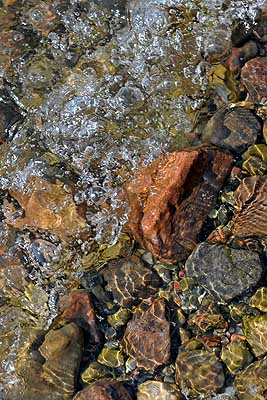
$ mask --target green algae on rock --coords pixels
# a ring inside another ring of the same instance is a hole
[[[250,299],[249,302],[250,306],[254,307],[258,309],[263,312],[267,312],[267,287],[260,287],[253,295]]]
[[[231,374],[236,374],[241,370],[242,370],[248,366],[253,361],[253,357],[249,350],[244,342],[240,342],[236,341],[237,342],[231,342],[226,346],[222,348],[221,355],[221,360],[226,364],[227,368]]]
[[[223,245],[211,244],[204,242],[197,246],[193,253],[187,260],[185,265],[186,273],[189,278],[193,278],[196,283],[204,288],[217,299],[221,302],[228,302],[234,298],[243,294],[245,291],[255,287],[262,277],[262,268],[260,258],[258,253],[240,249],[231,248]]]
[[[262,400],[265,398],[267,389],[267,359],[266,357],[254,362],[245,369],[245,370],[240,372],[236,377],[234,382],[234,386],[236,390],[239,400]]]
[[[243,159],[242,168],[246,171],[252,176],[257,175],[264,175],[267,171],[267,146],[263,144],[257,144],[248,148],[248,149],[242,156]]]
[[[89,384],[99,380],[103,378],[107,378],[112,377],[112,371],[104,365],[101,364],[97,362],[93,362],[88,365],[88,366],[83,372],[81,376],[82,381],[87,384]]]
[[[242,322],[243,326],[244,334],[254,353],[257,357],[262,355],[267,352],[267,315],[260,315],[256,316],[244,316]]]
[[[219,359],[214,353],[203,350],[191,350],[179,352],[176,362],[176,382],[180,388],[180,389],[188,391],[189,395],[193,397],[196,397],[201,394],[207,396],[218,392],[223,387],[225,378],[222,364]]]

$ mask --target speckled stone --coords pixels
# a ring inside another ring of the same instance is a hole
[[[180,389],[188,391],[189,395],[194,397],[201,394],[207,396],[216,393],[223,387],[225,378],[224,377],[223,366],[219,359],[214,353],[203,350],[191,350],[189,351],[184,351],[179,354],[176,361],[176,381]]]
[[[146,381],[138,386],[137,396],[137,400],[152,400],[150,399],[157,400],[182,400],[182,397],[179,389],[175,384],[165,383],[158,381]]]
[[[260,259],[258,253],[240,249],[234,249],[223,245],[211,244],[204,242],[199,245],[188,259],[185,265],[187,276],[194,279],[195,283],[203,287],[211,293],[215,298],[221,302],[227,302],[240,295],[245,291],[255,286],[261,278],[262,274],[262,269]]]

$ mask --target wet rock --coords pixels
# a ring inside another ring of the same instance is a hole
[[[107,379],[102,379],[92,384],[83,390],[77,393],[73,400],[93,400],[91,399],[100,400],[112,400],[116,398],[116,400],[132,400],[133,398],[130,393],[127,389],[123,381],[117,381],[113,379]]]
[[[267,315],[259,315],[254,317],[249,316],[244,317],[242,323],[243,321],[243,328],[246,339],[250,345],[254,353],[257,357],[262,355],[267,352]]]
[[[139,385],[138,384],[137,400],[152,400],[150,399],[157,400],[181,400],[182,398],[180,391],[176,385],[168,383],[164,383],[159,381],[147,381],[143,383]]]
[[[166,317],[166,305],[164,299],[153,299],[151,306],[143,302],[140,307],[134,315],[131,321],[127,325],[126,330],[122,342],[125,352],[131,357],[135,359],[138,367],[141,367],[147,370],[153,370],[159,366],[168,363],[170,356],[170,324]]]
[[[109,367],[116,368],[121,367],[124,363],[124,358],[122,353],[121,350],[117,349],[110,348],[104,347],[100,353],[98,357],[98,362]]]
[[[221,302],[227,302],[255,286],[261,278],[262,270],[260,259],[258,253],[240,249],[235,249],[222,245],[205,243],[201,243],[188,259],[185,266],[188,277],[194,279],[197,284],[203,287],[207,290],[217,299]]]
[[[244,342],[240,342],[236,341],[237,342],[232,342],[230,343],[226,346],[222,348],[221,357],[222,360],[226,365],[231,374],[235,374],[240,371],[240,370],[245,368],[253,361],[253,357],[249,350]]]
[[[21,119],[21,116],[16,108],[11,105],[7,104],[4,102],[0,101],[0,143],[4,141],[8,138],[8,131],[11,127],[14,124],[19,120]]]
[[[89,364],[89,365],[84,371],[81,376],[82,381],[85,383],[89,384],[101,379],[104,378],[112,377],[112,373],[110,369],[103,365],[97,362],[93,362]]]
[[[238,153],[243,152],[245,148],[252,144],[256,141],[258,135],[261,131],[261,125],[256,117],[250,109],[243,107],[237,107],[233,105],[227,105],[220,108],[208,122],[202,136],[202,140]]]
[[[243,169],[249,173],[249,175],[264,175],[267,171],[267,146],[263,144],[257,144],[250,147],[249,148],[242,156],[242,157],[244,161],[242,164],[242,169]]]
[[[216,149],[203,147],[198,149],[171,153],[161,157],[148,168],[139,172],[134,180],[127,185],[126,193],[131,209],[129,217],[129,227],[137,240],[155,256],[163,261],[172,262],[186,258],[197,244],[199,234],[226,176],[229,172],[232,164],[232,157]]]
[[[39,349],[41,354],[45,359],[45,362],[42,368],[42,379],[47,382],[53,385],[55,389],[55,391],[61,393],[62,397],[68,399],[74,395],[76,384],[77,375],[79,370],[80,363],[83,347],[83,336],[81,330],[73,322],[57,330],[50,330],[45,337],[45,339]]]
[[[211,329],[219,328],[220,329],[224,329],[227,327],[227,323],[224,319],[224,317],[220,314],[214,314],[206,312],[197,311],[197,312],[190,316],[189,320],[188,321],[189,327],[197,329],[201,331],[202,332],[206,332],[210,330]]]
[[[233,73],[239,73],[246,62],[251,59],[256,57],[258,54],[258,48],[257,43],[251,40],[247,42],[241,47],[236,47],[232,48],[230,56],[227,59],[224,64],[225,64],[228,69]]]
[[[234,201],[235,213],[232,222],[233,224],[232,233],[236,236],[246,237],[251,236],[256,236],[261,237],[267,235],[267,219],[266,215],[267,205],[267,176],[251,176],[242,180],[234,195]]]
[[[131,311],[125,308],[120,308],[117,312],[113,314],[108,316],[108,318],[107,318],[110,325],[116,329],[117,328],[123,326],[127,323],[131,316]]]
[[[160,278],[154,271],[149,268],[144,266],[143,262],[136,256],[131,256],[129,257],[111,261],[101,272],[102,275],[107,283],[106,289],[112,291],[113,297],[122,307],[129,307],[141,299],[144,299],[157,292],[160,285]]]
[[[63,240],[73,239],[73,236],[77,235],[80,231],[85,229],[86,225],[85,219],[79,214],[73,199],[71,191],[66,191],[66,186],[61,182],[52,183],[36,176],[29,179],[27,188],[27,192],[11,190],[10,193],[13,198],[17,200],[20,205],[24,210],[24,216],[16,218],[18,216],[12,203],[5,202],[5,222],[19,230],[28,229],[33,231],[38,230],[45,230],[57,235]]]
[[[95,314],[92,302],[89,293],[85,290],[74,290],[66,297],[61,299],[61,307],[62,315],[61,317],[65,320],[75,322],[79,326],[88,332],[90,336],[90,341],[94,343],[100,343],[100,334],[97,326]]]
[[[266,82],[267,72],[267,57],[257,57],[250,60],[244,65],[241,71],[241,79],[247,90],[249,94],[249,99],[254,103],[264,103],[267,98],[267,86]]]
[[[249,366],[243,371],[238,374],[235,379],[234,385],[239,399],[242,400],[262,400],[266,397],[267,385],[267,357],[263,358],[263,359],[256,361]]]
[[[207,396],[217,392],[224,386],[224,373],[222,364],[219,359],[214,353],[203,350],[182,351],[178,356],[176,362],[176,382],[181,390],[185,390],[188,391],[189,395],[194,397],[201,394]]]
[[[250,306],[254,307],[258,309],[263,312],[267,312],[267,287],[262,287],[258,289],[255,294],[251,297],[249,302]]]

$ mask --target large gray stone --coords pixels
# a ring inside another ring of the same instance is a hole
[[[205,242],[198,245],[187,261],[185,265],[187,276],[193,279],[196,283],[204,288],[221,302],[227,302],[240,295],[257,284],[261,278],[262,274],[262,267],[258,253],[242,249],[234,249],[224,245],[216,244],[210,244]]]

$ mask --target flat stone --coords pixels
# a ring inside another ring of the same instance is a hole
[[[205,128],[202,136],[202,140],[238,153],[242,152],[250,145],[254,144],[258,135],[261,131],[261,124],[250,109],[243,107],[236,107],[227,105],[220,108],[212,117],[208,122]]]
[[[127,389],[123,381],[117,381],[113,379],[105,378],[107,379],[101,379],[90,385],[88,387],[77,393],[73,400],[115,400],[113,399],[120,400],[134,400],[130,393]]]
[[[250,365],[243,371],[238,374],[235,379],[234,384],[239,400],[262,400],[266,398],[267,384],[267,357],[264,358],[256,361]]]
[[[267,175],[263,176],[250,176],[243,179],[234,194],[234,202],[235,212],[232,220],[233,226],[232,231],[235,236],[247,237],[252,236],[262,237],[267,235]]]
[[[173,262],[186,259],[198,243],[198,237],[202,230],[203,226],[226,177],[230,171],[233,161],[232,156],[214,148],[202,147],[197,149],[186,150],[167,154],[162,156],[149,167],[138,172],[136,178],[129,183],[125,191],[130,207],[129,221],[128,225],[137,241],[139,242],[156,257],[165,262]]]
[[[149,268],[144,266],[143,262],[136,256],[131,256],[120,259],[111,261],[101,272],[102,275],[107,283],[106,289],[112,291],[113,297],[122,307],[129,307],[143,299],[147,298],[153,294],[156,293],[160,285],[160,279],[156,272]]]
[[[166,305],[164,299],[153,299],[151,305],[143,303],[137,311],[132,320],[128,322],[122,342],[125,352],[136,361],[138,367],[141,367],[147,370],[155,370],[158,366],[168,364],[170,357],[170,324],[166,317]]]
[[[223,366],[219,359],[214,353],[203,350],[192,350],[188,351],[184,351],[179,354],[176,361],[176,382],[181,390],[187,390],[190,396],[205,395],[210,395],[216,393],[223,387],[225,378],[224,377]]]
[[[245,316],[242,321],[243,325],[243,328],[246,339],[250,345],[254,353],[257,357],[267,353],[267,315],[259,315],[257,316]]]
[[[211,244],[204,242],[199,245],[188,259],[185,265],[186,272],[188,277],[193,279],[198,285],[203,287],[218,300],[221,302],[228,302],[237,296],[241,295],[247,290],[252,288],[257,285],[262,275],[262,269],[260,259],[258,253],[241,249],[234,249],[223,245]]]
[[[152,400],[150,399],[157,400],[182,400],[182,396],[179,389],[175,384],[165,383],[158,381],[147,381],[137,386],[139,387],[138,388],[137,395],[137,400]]]

